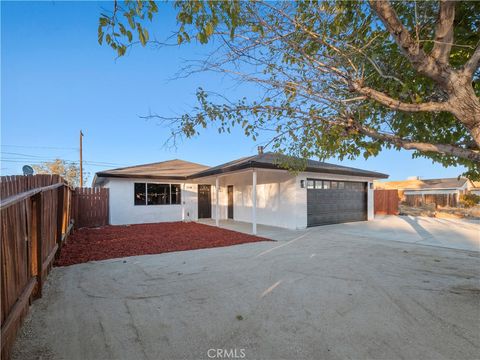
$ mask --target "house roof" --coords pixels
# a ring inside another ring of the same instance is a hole
[[[460,188],[464,186],[467,180],[466,178],[444,178],[440,179],[418,179],[401,181],[379,182],[375,182],[375,188],[380,189],[388,189],[411,190],[423,190],[446,189],[456,189]]]
[[[199,164],[176,159],[168,161],[127,167],[98,172],[95,176],[93,182],[94,186],[102,182],[101,178],[131,178],[184,180],[205,177],[250,168],[282,169],[281,163],[287,161],[303,161],[299,158],[290,157],[283,155],[269,152],[266,153],[242,158],[213,167],[209,167]],[[376,178],[388,178],[388,175],[381,173],[348,167],[312,160],[307,160],[306,167],[303,171],[348,175]]]
[[[471,183],[474,189],[480,188],[480,181],[471,181]]]
[[[166,161],[146,164],[114,169],[105,171],[97,172],[95,177],[132,178],[161,179],[183,179],[192,174],[209,168],[208,166],[181,160],[175,159]]]
[[[189,178],[197,178],[215,175],[248,168],[282,169],[281,164],[282,162],[297,161],[302,161],[302,159],[270,152],[242,158],[213,167],[207,169],[196,173],[189,176]],[[377,178],[388,178],[387,174],[370,171],[327,163],[313,160],[307,160],[305,165],[307,166],[301,171],[328,173],[335,174],[359,176]]]

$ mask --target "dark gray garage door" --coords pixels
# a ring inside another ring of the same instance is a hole
[[[340,223],[367,220],[367,183],[359,182],[345,182],[324,180],[312,179],[307,179],[307,222],[308,226],[313,226]]]

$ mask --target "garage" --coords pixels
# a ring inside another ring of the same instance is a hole
[[[307,179],[307,226],[314,226],[367,220],[367,182],[362,182],[335,181],[319,179]]]

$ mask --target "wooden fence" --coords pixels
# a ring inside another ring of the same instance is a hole
[[[380,215],[399,215],[399,196],[397,190],[374,190],[374,213]]]
[[[50,270],[56,255],[65,241],[73,225],[72,210],[73,192],[58,175],[36,175],[34,176],[8,176],[0,178],[1,264],[1,355],[2,359],[9,359],[12,346],[19,328],[32,300],[42,296],[42,289],[45,278]]]
[[[405,202],[408,206],[412,206],[416,207],[428,204],[435,204],[435,206],[449,206],[454,207],[458,206],[458,199],[457,194],[426,194],[422,195],[405,195]]]
[[[76,228],[89,227],[97,227],[107,225],[109,222],[109,193],[108,188],[77,188],[74,193],[75,215],[74,213]]]

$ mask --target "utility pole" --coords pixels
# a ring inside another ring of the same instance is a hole
[[[82,148],[82,144],[83,134],[81,130],[80,131],[80,188],[84,187],[83,186],[83,167]]]

